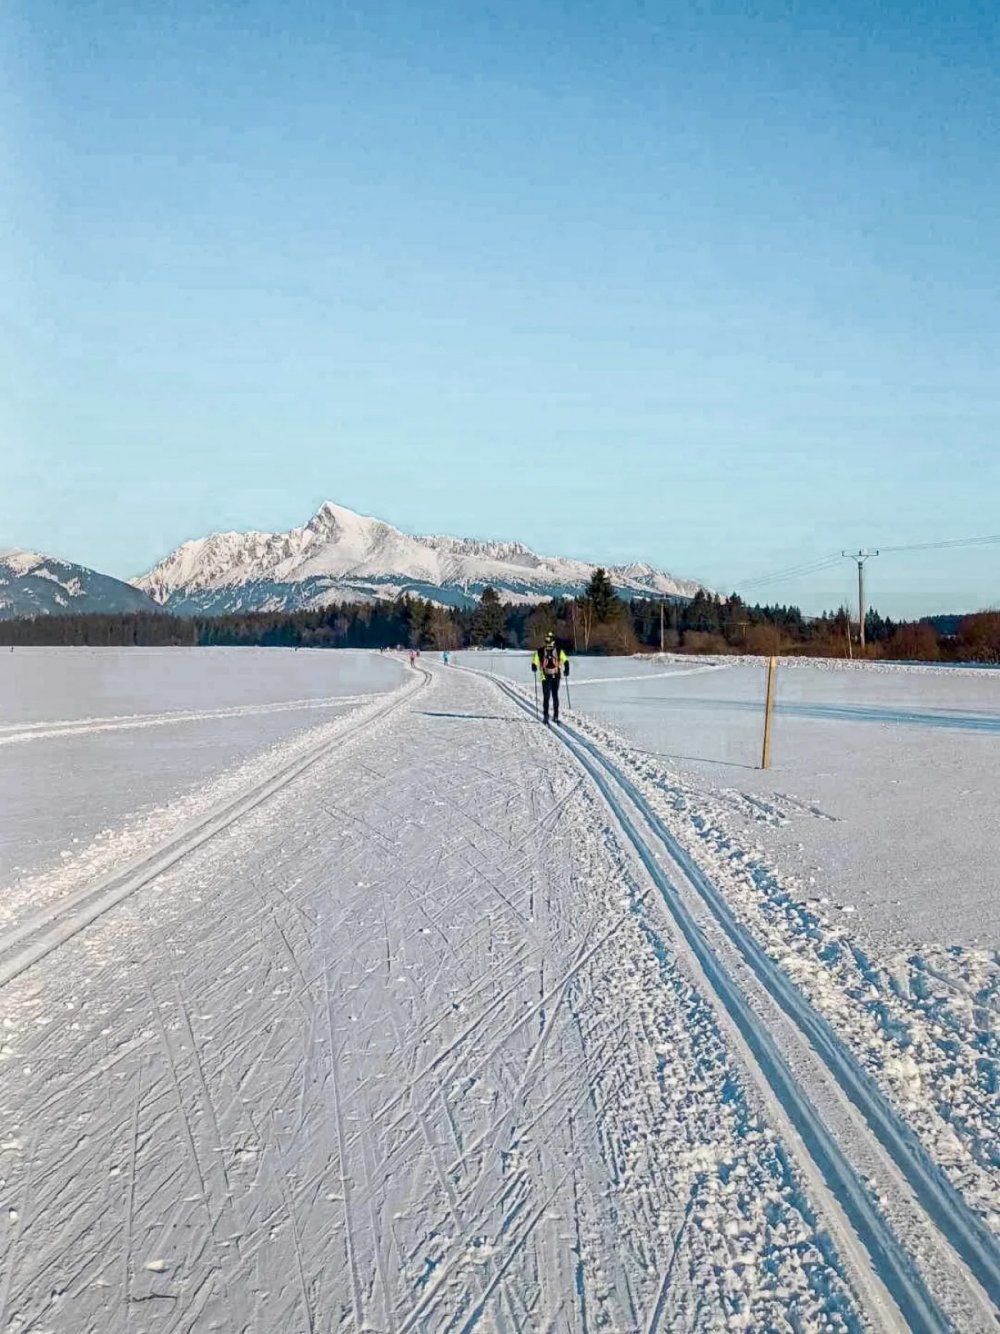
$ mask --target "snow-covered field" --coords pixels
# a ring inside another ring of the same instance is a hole
[[[94,778],[74,788],[80,811],[107,812],[106,775],[125,766],[131,798],[73,844],[54,789],[25,804],[66,855],[9,878],[0,896],[0,1331],[458,1331],[995,1330],[1000,1307],[1000,984],[995,830],[980,830],[977,846],[934,857],[935,827],[976,796],[996,791],[997,678],[790,669],[782,673],[772,772],[755,773],[762,675],[756,663],[576,662],[565,726],[548,732],[532,718],[530,674],[522,656],[459,655],[475,672],[426,660],[415,672],[378,655],[273,654],[280,679],[239,685],[250,651],[175,651],[169,680],[127,654],[107,702],[75,696],[75,679],[41,653],[0,723],[0,755],[71,754]],[[183,729],[193,738],[177,756],[194,776],[174,793],[150,798],[149,739]],[[899,861],[913,827],[940,877],[935,913],[924,883],[911,892]],[[846,880],[857,839],[895,880],[879,897]],[[275,738],[259,730],[282,713],[217,712],[337,697]],[[227,724],[254,736],[248,752],[195,769]],[[978,908],[961,878],[978,862]]]
[[[402,680],[402,664],[381,655],[288,650],[156,649],[22,649],[0,653],[0,883],[45,864],[96,836],[194,793],[206,782],[267,749],[349,709],[364,696],[388,691]]]
[[[570,672],[572,703],[589,717],[608,724],[671,771],[712,792],[736,816],[752,822],[753,835],[784,868],[822,895],[857,912],[856,927],[879,944],[960,944],[1000,949],[1000,670],[783,662],[778,671],[771,769],[760,771],[766,672],[764,660],[670,658],[579,660]],[[527,654],[458,654],[460,661],[531,685]]]

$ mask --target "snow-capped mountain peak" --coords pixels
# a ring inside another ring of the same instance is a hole
[[[332,602],[391,599],[409,592],[446,604],[467,605],[476,601],[485,586],[491,585],[510,601],[530,602],[581,592],[595,567],[584,561],[538,555],[519,542],[408,535],[383,521],[326,500],[304,525],[279,533],[218,533],[184,543],[135,583],[169,610],[205,614],[252,610],[290,610],[322,606]],[[627,596],[691,597],[701,585],[675,578],[650,566],[608,567],[613,582]]]

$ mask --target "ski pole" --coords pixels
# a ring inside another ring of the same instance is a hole
[[[537,674],[534,674],[534,694],[536,721],[538,717],[538,687]]]
[[[565,680],[567,699],[567,706],[572,709],[569,678],[566,674]]]

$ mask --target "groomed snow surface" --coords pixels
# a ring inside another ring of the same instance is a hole
[[[0,657],[0,775],[4,800],[0,954],[0,1331],[614,1331],[995,1329],[1000,1299],[1000,994],[995,819],[1000,682],[994,674],[849,673],[798,667],[781,676],[773,770],[758,774],[760,664],[577,661],[560,731],[538,725],[524,656],[473,654],[411,670],[391,657],[311,651],[21,651]],[[977,841],[933,855],[954,816],[968,810]],[[881,870],[846,849],[862,841]]]
[[[142,841],[185,816],[185,802],[204,802],[203,785],[212,778],[228,789],[246,781],[239,768],[273,744],[293,744],[304,730],[335,717],[401,682],[404,666],[383,656],[344,652],[332,655],[290,650],[54,650],[22,649],[0,653],[0,882],[23,877],[55,857],[67,861],[99,835],[116,843],[114,857],[122,856],[130,833]]]

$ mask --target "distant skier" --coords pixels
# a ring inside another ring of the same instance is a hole
[[[445,649],[442,654],[442,659],[445,666],[449,665],[450,659],[450,655],[449,650]]]
[[[556,645],[554,634],[550,632],[546,634],[544,646],[534,654],[531,666],[533,673],[541,674],[543,697],[543,721],[548,724],[551,700],[553,721],[559,723],[559,689],[561,677],[569,675],[569,661],[566,653]]]
[[[417,655],[415,650],[411,649],[409,653],[409,660],[411,667],[415,666]]]

